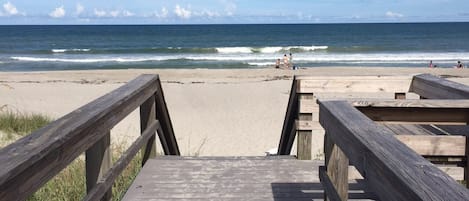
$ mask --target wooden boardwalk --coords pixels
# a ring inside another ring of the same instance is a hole
[[[296,200],[300,201],[307,200],[323,200],[323,188],[319,180],[318,171],[318,166],[323,165],[324,161],[304,160],[298,160],[290,156],[274,157],[185,157],[166,156],[155,159],[150,159],[146,164],[126,194],[123,200],[129,201],[148,200],[156,201],[161,200],[257,200],[270,200],[277,201]],[[359,189],[356,184],[351,184],[351,198],[367,197]]]

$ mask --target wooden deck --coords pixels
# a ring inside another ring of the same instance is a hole
[[[298,160],[290,156],[254,157],[201,157],[197,158],[185,157],[166,156],[155,159],[150,159],[146,164],[126,194],[123,200],[129,201],[150,200],[154,201],[163,200],[272,200],[276,201],[291,200],[323,200],[323,187],[319,181],[318,168],[324,161]],[[359,199],[370,196],[363,193],[358,183],[351,182],[350,198]]]

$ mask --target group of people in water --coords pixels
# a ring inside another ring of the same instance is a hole
[[[464,66],[462,62],[461,61],[457,61],[457,64],[453,67],[456,68],[464,68]],[[429,68],[434,68],[439,67],[435,64],[433,64],[432,59],[429,64]]]
[[[275,68],[279,69],[280,68],[287,69],[291,69],[296,70],[296,66],[294,65],[293,64],[293,59],[292,54],[290,51],[289,56],[286,55],[288,54],[284,54],[283,58],[283,62],[282,63],[280,58],[277,59],[275,64]]]

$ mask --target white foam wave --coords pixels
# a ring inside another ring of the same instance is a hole
[[[275,65],[275,63],[273,62],[247,62],[248,65],[259,66],[268,66]]]
[[[137,58],[139,57],[131,58],[123,58],[119,57],[111,58],[78,58],[74,59],[64,58],[50,58],[30,57],[11,57],[11,59],[20,61],[41,62],[58,62],[79,63],[88,63],[109,62],[117,62],[121,63],[130,62],[134,62],[155,61],[161,61],[174,59],[176,58],[160,57],[143,57]]]
[[[275,53],[289,51],[296,50],[307,51],[311,51],[328,49],[328,46],[289,46],[285,47],[275,46],[270,46],[266,47],[218,47],[214,49],[216,49],[218,53],[228,54],[237,53],[257,53],[255,52],[264,53]]]
[[[120,63],[131,62],[144,62],[159,61],[182,60],[204,61],[241,62],[256,65],[270,65],[274,64],[276,59],[280,58],[280,55],[274,53],[270,54],[246,54],[242,53],[224,54],[218,54],[179,54],[163,56],[153,55],[117,56],[95,57],[84,55],[80,55],[80,57],[42,57],[20,56],[9,57],[13,60],[31,62],[61,62],[86,63],[109,62],[116,62]],[[298,53],[293,55],[293,63],[304,63],[315,62],[326,63],[330,62],[343,63],[350,62],[389,63],[425,63],[431,60],[435,62],[455,62],[458,60],[465,62],[469,61],[469,53],[405,53],[383,54],[340,54],[318,53]]]
[[[294,49],[300,49],[305,51],[309,51],[322,50],[328,49],[328,46],[291,46],[286,48],[289,50]]]
[[[52,49],[51,51],[54,53],[58,53],[73,52],[87,52],[91,50],[92,49]]]
[[[252,48],[250,47],[219,47],[214,49],[218,50],[217,51],[217,52],[226,54],[235,53],[252,53]]]
[[[274,53],[279,52],[283,50],[283,47],[262,47],[264,48],[259,48],[259,51],[262,53]]]

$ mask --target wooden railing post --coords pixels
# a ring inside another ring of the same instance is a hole
[[[297,87],[298,101],[298,115],[297,113],[299,125],[297,127],[297,158],[300,160],[311,160],[312,158],[312,126],[313,116],[311,108],[312,108],[312,105],[315,105],[314,97],[314,93],[306,93],[300,89],[302,88],[301,80],[298,80]]]
[[[298,138],[297,139],[297,158],[300,160],[312,160],[311,151],[312,144],[311,146],[312,140],[312,131],[297,131]]]
[[[91,147],[86,151],[86,182],[87,192],[90,192],[100,179],[102,179],[105,173],[110,169],[112,165],[110,145],[110,130],[108,133],[104,136]],[[112,196],[112,188],[105,192],[101,200],[106,201],[111,200]]]
[[[296,95],[298,81],[294,75],[292,82],[289,99],[287,106],[287,109],[285,117],[279,144],[278,147],[277,154],[280,155],[289,155],[293,144],[296,133],[295,120],[297,119],[298,115],[298,106],[297,93]]]
[[[148,127],[153,123],[156,121],[156,108],[155,95],[153,95],[147,99],[140,107],[140,117],[141,133],[143,133],[147,127]],[[146,144],[142,149],[142,155],[143,153],[142,162],[142,166],[144,165],[149,158],[153,158],[156,157],[156,135],[154,134],[150,138]]]
[[[324,141],[325,163],[326,170],[327,176],[332,184],[333,189],[326,189],[324,200],[341,200],[343,201],[348,200],[348,171],[349,161],[347,157],[337,145],[333,141],[326,133]],[[327,190],[331,191],[331,190],[336,192],[331,192],[330,191],[330,195],[337,195],[330,197],[334,199],[329,199],[327,196],[328,193]]]
[[[466,157],[466,163],[464,169],[464,180],[466,183],[466,188],[469,188],[469,134],[466,133],[466,154],[465,159]]]

